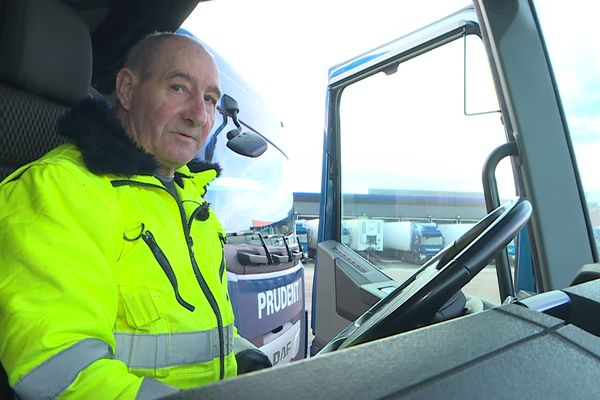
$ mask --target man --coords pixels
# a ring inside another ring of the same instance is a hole
[[[22,398],[123,398],[150,399],[236,375],[237,368],[234,344],[245,343],[240,362],[258,361],[258,368],[270,365],[265,355],[247,345],[234,330],[234,317],[228,294],[223,254],[224,230],[203,198],[207,185],[219,174],[218,166],[192,161],[212,128],[220,95],[218,68],[212,56],[193,38],[172,34],[151,34],[132,49],[116,80],[117,107],[113,110],[102,100],[87,98],[59,121],[58,131],[72,143],[58,147],[36,161],[17,170],[0,184],[0,242],[0,358],[15,391]]]

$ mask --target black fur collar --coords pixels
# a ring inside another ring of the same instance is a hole
[[[78,147],[82,154],[83,160],[88,169],[98,175],[109,174],[130,176],[137,175],[153,175],[158,168],[158,164],[154,157],[138,147],[135,143],[126,133],[122,125],[107,102],[101,98],[89,96],[64,115],[58,122],[58,133],[66,137]],[[199,160],[192,160],[188,165],[190,171],[195,173],[211,169],[215,169],[220,176],[221,169],[219,165]]]

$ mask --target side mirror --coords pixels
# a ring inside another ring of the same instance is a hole
[[[228,142],[227,143],[227,147],[233,151],[241,155],[253,158],[259,157],[261,155],[265,152],[268,146],[267,141],[257,134],[250,131],[242,132],[238,129],[233,129],[227,133]]]

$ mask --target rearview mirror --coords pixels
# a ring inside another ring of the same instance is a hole
[[[254,158],[258,157],[264,153],[268,146],[267,142],[257,134],[250,131],[242,132],[238,129],[233,129],[226,134],[228,139],[227,146],[228,148],[241,155]]]
[[[262,135],[246,125],[244,125],[252,131],[242,131],[242,124],[238,119],[239,105],[236,99],[224,93],[221,99],[220,103],[217,107],[223,118],[222,124],[217,129],[210,138],[206,147],[204,158],[206,161],[211,162],[213,157],[217,141],[217,138],[219,134],[227,124],[228,118],[231,118],[236,127],[227,133],[227,147],[238,154],[248,157],[254,158],[258,157],[264,153],[268,146],[268,142]]]

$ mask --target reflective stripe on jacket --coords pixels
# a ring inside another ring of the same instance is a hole
[[[74,145],[64,145],[10,175],[0,186],[0,322],[0,359],[17,394],[23,398],[153,398],[235,375],[236,367],[233,346],[235,332],[233,311],[228,296],[223,257],[224,233],[219,222],[203,199],[205,188],[217,173],[211,169],[193,174],[186,166],[176,172],[177,200],[155,177],[147,175],[124,176],[92,174],[83,164],[80,151]]]

